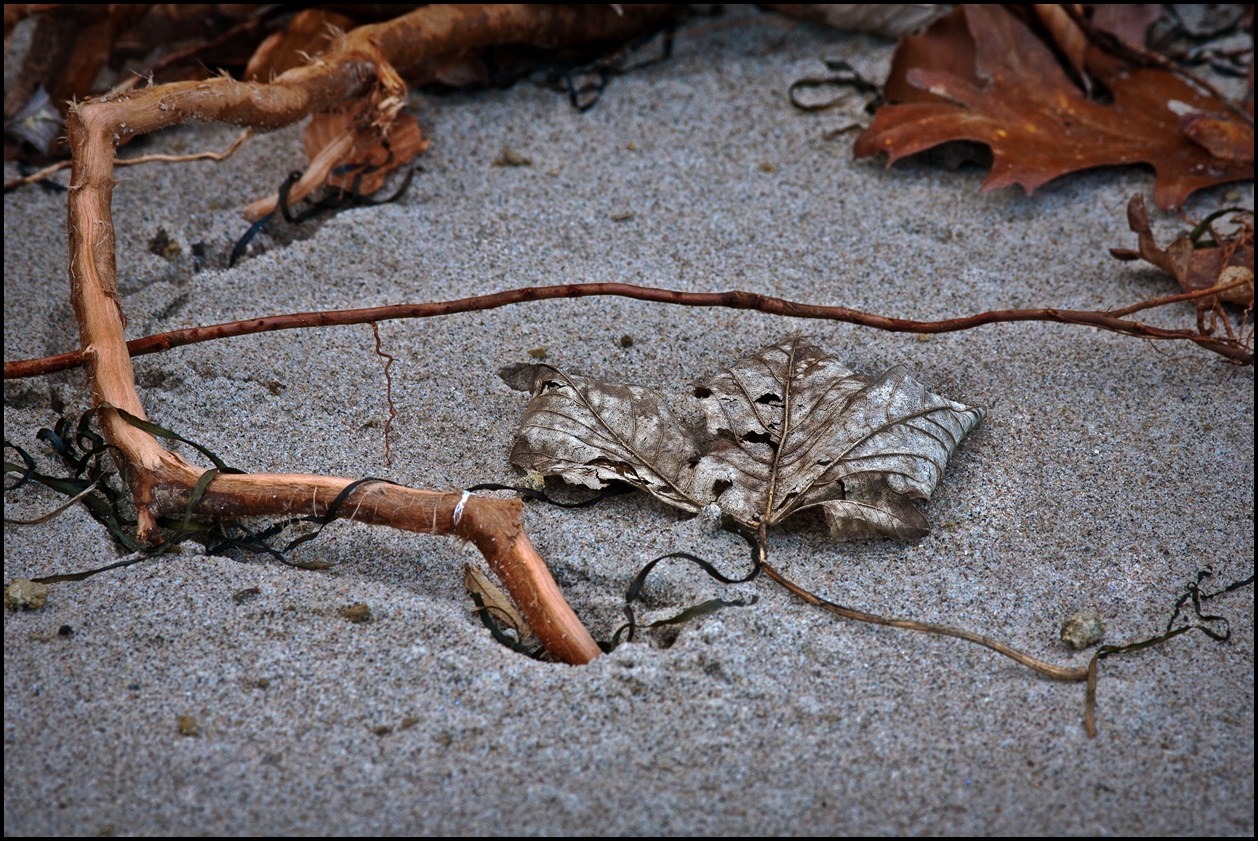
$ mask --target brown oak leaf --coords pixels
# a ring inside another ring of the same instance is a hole
[[[1200,139],[1179,129],[1182,115],[1201,113],[1252,140],[1252,128],[1235,122],[1223,103],[1200,94],[1172,74],[1157,69],[1131,69],[1091,49],[1088,70],[1113,93],[1113,104],[1094,103],[1072,82],[1050,48],[1009,12],[997,5],[967,5],[933,24],[923,35],[903,40],[886,87],[888,99],[904,102],[879,108],[872,125],[858,138],[853,151],[858,158],[886,151],[889,163],[950,141],[973,141],[990,146],[994,162],[983,191],[1019,183],[1029,193],[1059,175],[1105,165],[1147,163],[1157,171],[1155,201],[1164,208],[1179,207],[1192,192],[1207,186],[1253,178],[1252,161],[1212,155],[1203,128]],[[968,33],[974,57],[972,73],[958,73],[958,58],[966,55],[966,48],[957,46]],[[1244,149],[1244,137],[1232,140],[1227,149]],[[1209,125],[1211,141],[1220,132],[1219,125]]]

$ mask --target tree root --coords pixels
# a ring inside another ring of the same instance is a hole
[[[73,163],[68,201],[71,296],[79,328],[82,359],[87,366],[103,435],[124,463],[135,502],[141,540],[158,541],[157,516],[185,505],[204,472],[163,447],[151,434],[127,422],[114,407],[144,420],[145,413],[136,391],[117,286],[114,231],[111,213],[116,145],[124,139],[193,120],[226,122],[260,130],[278,128],[346,101],[367,98],[375,112],[373,121],[383,132],[406,103],[406,88],[397,70],[450,51],[508,43],[542,44],[548,46],[623,40],[675,13],[667,6],[590,7],[498,5],[453,7],[433,4],[388,22],[354,29],[315,62],[287,71],[269,84],[245,83],[226,78],[168,84],[141,90],[109,94],[71,107],[66,122]],[[351,519],[413,531],[471,539],[485,555],[549,652],[564,663],[585,663],[600,651],[566,602],[520,526],[521,503],[409,489],[374,482],[357,491],[344,507]],[[215,475],[194,512],[210,516],[315,513],[326,507],[351,480],[314,475]]]

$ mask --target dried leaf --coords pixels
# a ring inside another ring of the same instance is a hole
[[[522,643],[531,638],[531,631],[527,623],[516,609],[514,603],[494,582],[478,569],[470,564],[465,564],[464,573],[464,584],[469,593],[479,596],[481,603],[499,625],[510,629],[515,632],[517,640]]]
[[[880,108],[872,125],[858,138],[853,151],[858,158],[886,151],[890,162],[951,141],[975,141],[991,147],[994,165],[983,190],[1020,183],[1028,192],[1061,175],[1102,165],[1148,163],[1157,171],[1155,198],[1163,208],[1180,206],[1193,191],[1212,185],[1253,178],[1251,163],[1218,157],[1177,129],[1183,112],[1203,112],[1213,119],[1233,122],[1224,104],[1200,94],[1170,73],[1151,69],[1133,70],[1090,54],[1089,70],[1114,94],[1112,106],[1091,101],[1070,80],[1048,46],[1001,6],[967,6],[936,22],[924,35],[901,44],[919,63],[910,65],[897,54],[887,86],[888,97],[909,103]],[[941,62],[961,37],[957,21],[963,14],[975,56],[972,74],[957,74],[955,56]],[[909,87],[933,95],[933,101],[905,93]]]
[[[350,18],[335,12],[319,9],[306,9],[296,15],[285,30],[273,33],[260,44],[246,66],[244,77],[246,81],[268,82],[290,69],[309,63],[312,58],[332,46],[337,35],[354,28],[355,22]]]
[[[1214,247],[1197,247],[1190,236],[1179,237],[1164,250],[1159,247],[1150,227],[1143,196],[1137,192],[1129,202],[1127,212],[1130,229],[1138,234],[1139,252],[1112,251],[1120,259],[1131,259],[1137,256],[1171,274],[1186,292],[1193,292],[1236,281],[1248,279],[1249,283],[1226,291],[1216,297],[1224,301],[1251,307],[1253,300],[1254,241],[1252,220],[1247,225],[1242,215],[1240,227],[1234,238],[1225,239]],[[1211,305],[1213,296],[1209,296],[1202,304]]]
[[[430,142],[423,134],[415,117],[408,113],[398,114],[384,135],[372,122],[374,108],[369,101],[360,101],[349,105],[316,114],[303,131],[303,139],[308,157],[314,162],[326,147],[349,133],[353,134],[353,144],[347,153],[340,157],[327,182],[331,186],[368,196],[380,189],[389,173],[406,164],[428,149]]]
[[[951,100],[909,83],[906,76],[911,68],[928,67],[964,80],[976,87],[981,86],[982,82],[975,73],[975,43],[968,30],[964,14],[959,8],[936,20],[923,34],[901,38],[893,56],[890,72],[884,87],[884,98],[888,103],[899,104],[926,102],[952,105]]]
[[[364,196],[370,195],[380,189],[389,173],[408,163],[429,148],[430,141],[424,137],[414,116],[408,113],[397,114],[385,132],[374,123],[376,108],[370,100],[359,100],[315,115],[303,131],[303,139],[311,164],[288,192],[289,205],[297,203],[325,184]],[[242,215],[250,221],[260,220],[277,209],[279,197],[277,192],[248,204]]]
[[[1252,127],[1244,125],[1230,119],[1221,119],[1214,115],[1200,112],[1187,113],[1181,118],[1180,127],[1181,132],[1215,157],[1224,160],[1253,163],[1254,158],[1254,131]]]
[[[648,388],[569,375],[547,365],[515,365],[499,372],[511,387],[533,393],[510,457],[515,465],[597,489],[619,480],[645,490],[665,502],[695,514],[714,501],[724,513],[747,527],[774,526],[800,510],[820,506],[835,538],[889,535],[911,540],[927,533],[927,523],[911,500],[929,498],[952,451],[985,414],[930,393],[903,368],[895,368],[875,379],[853,372],[819,348],[796,336],[746,357],[692,388],[706,418],[705,428],[692,430],[683,427],[660,395]]]

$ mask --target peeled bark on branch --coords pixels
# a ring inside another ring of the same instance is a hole
[[[405,86],[396,70],[451,50],[510,43],[555,46],[626,38],[672,14],[670,7],[457,6],[426,6],[389,22],[356,28],[311,64],[289,70],[269,84],[238,82],[229,78],[171,84],[106,96],[71,107],[66,127],[74,161],[68,202],[71,296],[79,327],[81,352],[87,366],[103,433],[126,461],[142,539],[158,540],[157,516],[181,507],[204,471],[164,448],[154,436],[126,422],[112,406],[145,418],[136,390],[116,280],[115,246],[111,207],[115,147],[122,139],[189,121],[227,122],[256,129],[275,129],[345,101],[369,96],[383,131],[405,103]],[[584,663],[600,651],[573,613],[519,526],[519,504],[372,484],[364,487],[344,509],[350,518],[404,529],[464,537],[474,541],[497,571],[547,650],[566,663]],[[329,477],[263,474],[215,477],[195,511],[202,514],[318,513],[351,481]]]

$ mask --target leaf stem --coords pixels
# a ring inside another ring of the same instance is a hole
[[[992,638],[966,630],[939,624],[882,616],[842,606],[818,596],[787,578],[762,558],[761,565],[765,574],[791,592],[813,605],[845,618],[857,621],[958,638],[980,645],[1012,659],[1040,674],[1054,680],[1076,682],[1087,680],[1089,670],[1087,666],[1071,667],[1055,665],[1039,659]]]

